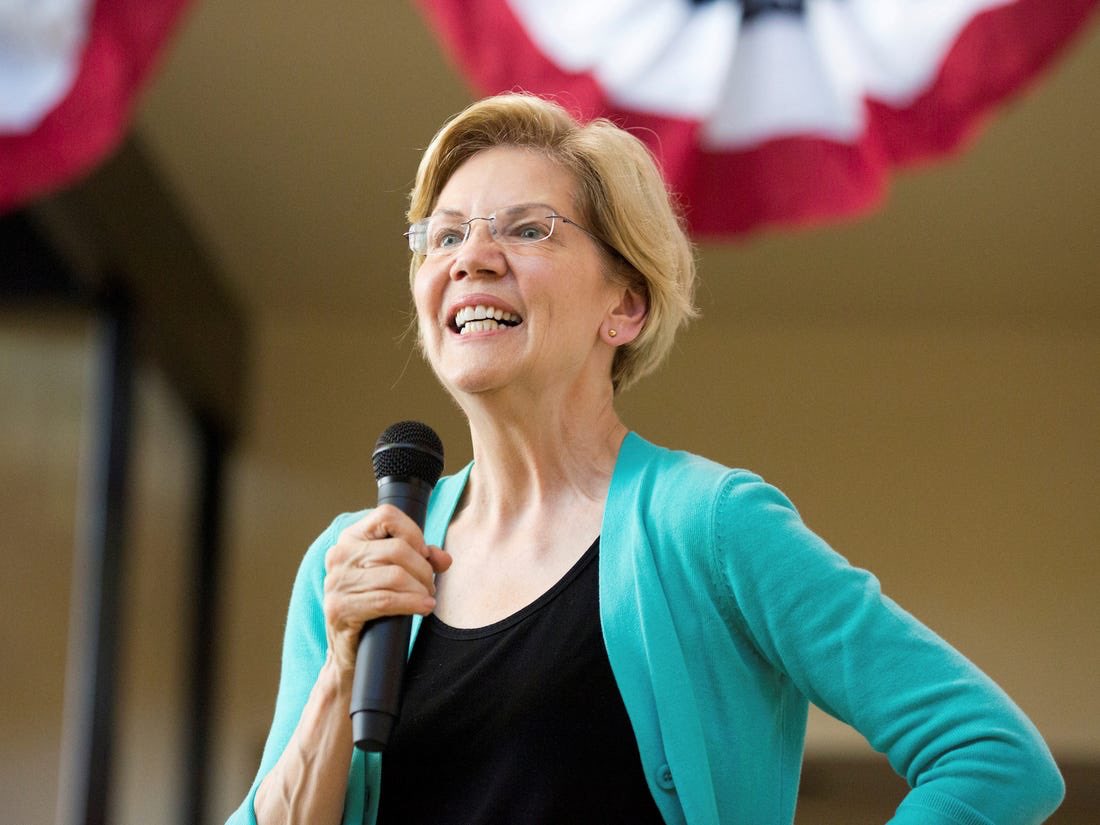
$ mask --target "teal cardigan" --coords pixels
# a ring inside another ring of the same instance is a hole
[[[754,474],[724,467],[690,454],[664,450],[631,433],[622,445],[610,485],[602,528],[599,564],[601,624],[610,662],[635,732],[649,786],[666,822],[698,825],[789,825],[794,817],[809,700],[860,731],[912,788],[890,821],[896,825],[1011,825],[1042,822],[1058,806],[1065,792],[1061,776],[1040,734],[1006,695],[976,667],[884,595],[872,574],[848,564],[804,525],[789,500]],[[255,823],[253,801],[256,787],[282,753],[326,656],[326,637],[322,610],[324,554],[361,512],[339,516],[308,550],[294,585],[284,643],[282,673],[273,722],[255,783],[229,824]],[[349,776],[343,825],[373,823],[377,807],[381,757],[355,752]],[[440,546],[470,472],[470,467],[436,485],[424,531],[429,542]]]

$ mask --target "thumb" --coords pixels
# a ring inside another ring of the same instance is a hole
[[[453,561],[453,557],[449,553],[434,545],[427,546],[428,553],[427,558],[435,573],[441,573],[449,569]]]

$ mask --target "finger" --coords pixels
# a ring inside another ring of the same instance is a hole
[[[359,527],[358,534],[365,540],[392,538],[402,539],[424,556],[425,541],[422,530],[410,516],[391,504],[384,504],[375,508],[352,528]]]
[[[337,541],[326,553],[326,570],[331,573],[335,568],[348,563],[362,566],[361,555],[393,550],[393,545],[374,544],[389,539],[395,539],[406,544],[416,553],[426,557],[427,551],[422,531],[407,515],[391,505],[384,505],[373,510],[353,524],[341,531]]]
[[[420,590],[409,591],[403,590],[385,590],[375,589],[362,594],[352,600],[363,610],[373,618],[394,615],[427,614],[434,609],[436,602],[435,597]]]
[[[388,545],[385,552],[381,552],[366,565],[370,568],[396,570],[409,577],[427,593],[435,594],[434,576],[436,571],[429,556],[425,557],[401,540],[392,540],[394,544]],[[402,590],[409,589],[395,584],[393,589]]]
[[[324,601],[324,611],[330,648],[339,661],[346,667],[353,667],[360,637],[365,624],[382,617],[414,614],[427,615],[435,608],[436,600],[429,595],[395,591],[373,590],[359,594],[335,593],[327,594]]]
[[[389,538],[360,543],[356,551],[345,554],[338,562],[329,557],[325,586],[327,590],[361,592],[370,589],[406,591],[416,589],[429,594],[434,593],[434,569],[430,561],[408,545],[404,540]]]
[[[365,623],[381,616],[394,615],[425,614],[434,609],[435,599],[421,584],[403,571],[397,570],[374,571],[373,580],[360,588],[347,587],[327,593],[325,597],[325,612],[334,627],[348,629],[357,634]]]
[[[435,574],[444,572],[450,567],[453,561],[453,557],[441,548],[433,545],[428,545],[426,548],[428,553],[427,560]]]

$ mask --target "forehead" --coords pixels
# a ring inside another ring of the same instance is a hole
[[[483,150],[470,157],[459,166],[441,190],[433,211],[444,209],[470,214],[486,214],[512,204],[538,202],[548,204],[558,209],[567,209],[575,203],[576,184],[572,174],[561,163],[534,149],[506,146]]]

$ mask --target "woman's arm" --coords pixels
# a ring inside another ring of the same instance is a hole
[[[763,656],[791,679],[812,702],[859,730],[912,787],[892,821],[896,825],[946,823],[973,825],[1022,825],[1041,822],[1059,805],[1065,791],[1061,776],[1039,732],[1006,694],[972,663],[881,593],[878,581],[868,572],[851,566],[804,526],[791,504],[780,492],[750,474],[735,473],[727,484],[717,515],[725,549],[719,558],[749,637]]]
[[[330,658],[324,665],[310,693],[298,724],[278,761],[258,787],[253,805],[259,825],[279,825],[294,822],[339,823],[342,815],[352,752],[352,739],[348,713],[351,695],[351,675],[337,667]]]
[[[278,825],[285,822],[338,823],[343,812],[353,748],[349,713],[351,689],[359,637],[364,623],[383,615],[425,614],[433,608],[434,574],[449,567],[450,557],[438,548],[426,546],[419,527],[395,507],[381,507],[361,515],[340,517],[309,549],[299,569],[291,599],[284,642],[281,680],[274,719],[256,780],[246,800],[226,825]]]

